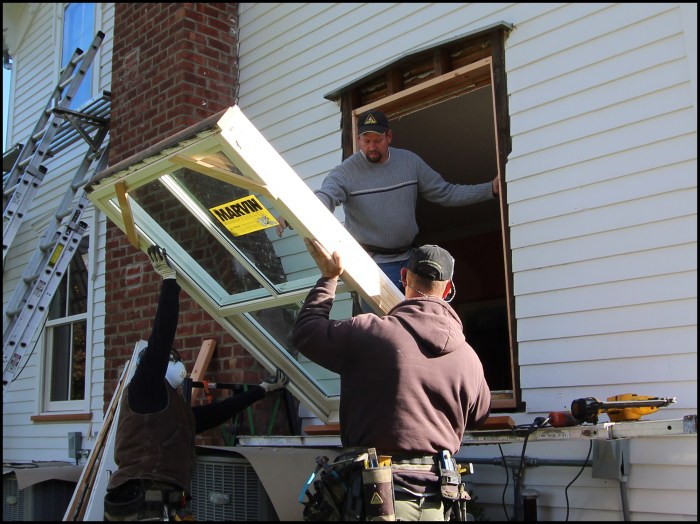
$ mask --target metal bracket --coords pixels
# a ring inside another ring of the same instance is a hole
[[[629,450],[629,439],[617,439],[609,440],[593,441],[592,474],[592,478],[602,478],[624,480],[629,473],[630,469]]]

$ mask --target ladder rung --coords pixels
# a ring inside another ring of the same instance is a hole
[[[44,128],[38,132],[30,138],[31,143],[34,144],[38,143],[42,137],[46,134],[48,128]]]
[[[74,66],[78,64],[83,58],[84,57],[84,53],[82,49],[78,48],[76,48],[74,57],[73,58],[70,62],[70,64]]]
[[[52,238],[48,238],[45,242],[41,243],[40,242],[39,249],[43,252],[45,252],[52,248],[55,245],[56,241],[55,237],[50,237]]]
[[[41,274],[41,271],[36,272],[30,276],[25,276],[23,277],[23,281],[28,284],[32,284]]]
[[[65,81],[59,84],[58,87],[61,91],[62,90],[72,82],[76,75],[73,75],[65,80]]]
[[[10,198],[4,198],[3,225],[3,264],[21,223],[39,185],[43,179],[41,175],[43,159],[52,157],[52,144],[66,119],[58,110],[66,109],[66,114],[71,114],[77,117],[80,113],[68,110],[81,83],[90,68],[105,35],[99,30],[87,52],[77,48],[67,65],[61,70],[59,80],[30,136],[29,143],[21,150],[17,161],[7,177],[3,176],[3,194]],[[103,122],[94,120],[92,130],[99,128],[96,137],[92,139],[87,127],[70,118],[69,123],[88,144],[89,150],[100,149],[94,143],[103,141],[108,121]],[[71,182],[71,190],[75,190]]]

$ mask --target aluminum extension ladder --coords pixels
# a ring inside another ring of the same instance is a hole
[[[45,177],[47,170],[42,164],[48,155],[51,144],[62,123],[70,112],[69,107],[105,36],[104,32],[98,31],[87,53],[77,48],[69,62],[63,70],[57,84],[28,141],[24,146],[3,186],[3,269],[7,253],[18,231],[24,217],[39,186]]]
[[[81,219],[84,211],[90,203],[83,189],[88,179],[88,169],[98,152],[89,149],[81,166],[69,187],[51,222],[45,230],[12,296],[8,302],[5,311],[10,320],[3,334],[3,392],[22,370],[18,367],[23,358],[26,363],[32,351],[27,354],[33,338],[39,333],[45,322],[51,301],[76,252],[88,227]],[[98,172],[106,168],[108,157],[108,145],[101,152],[95,169],[90,174]],[[106,127],[98,130],[95,141],[90,142],[91,147],[99,147],[106,134]],[[78,197],[74,205],[69,209],[77,192]],[[69,216],[69,221],[61,226],[62,220]]]
[[[71,221],[60,236],[43,272],[35,282],[26,302],[18,315],[7,331],[7,340],[3,345],[3,394],[7,391],[8,387],[21,370],[19,365],[22,361],[26,362],[31,352],[24,358],[32,340],[42,326],[48,312],[48,307],[60,282],[81,242],[82,237],[87,229],[87,223],[80,221],[75,224]]]
[[[10,319],[3,333],[3,393],[19,374],[33,351],[32,340],[43,328],[51,301],[76,252],[88,226],[80,219],[89,202],[84,191],[84,186],[94,173],[106,168],[108,157],[108,145],[102,146],[107,138],[109,123],[109,93],[105,91],[101,100],[94,101],[82,113],[59,107],[53,109],[51,113],[67,121],[58,134],[51,133],[53,140],[39,156],[35,154],[31,159],[25,155],[25,165],[30,165],[39,157],[45,157],[47,152],[54,154],[82,138],[88,143],[88,149],[51,221],[45,230],[16,288],[3,313]],[[21,155],[17,160],[13,169],[21,168]],[[96,163],[95,169],[89,172],[91,166]],[[66,217],[70,217],[66,223],[61,224]],[[70,125],[76,133],[71,134]],[[4,238],[4,257],[6,249]],[[94,137],[89,136],[94,131]]]

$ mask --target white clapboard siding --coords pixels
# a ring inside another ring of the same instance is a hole
[[[696,326],[690,325],[661,329],[651,328],[625,332],[597,334],[577,337],[521,342],[520,347],[522,355],[520,359],[521,365],[536,364],[546,364],[556,362],[567,362],[583,360],[599,360],[616,356],[619,347],[628,352],[633,348],[629,356],[648,356],[672,354],[679,352],[688,352],[697,347],[697,333]]]
[[[667,139],[649,143],[642,143],[637,146],[619,151],[615,156],[598,156],[575,165],[569,165],[538,174],[536,178],[522,178],[508,182],[509,202],[513,204],[514,213],[519,211],[517,204],[563,190],[606,181],[618,177],[633,175],[680,162],[697,163],[695,133],[684,133]],[[511,188],[515,192],[515,196],[511,196]],[[512,225],[513,221],[517,216],[510,218]]]
[[[41,363],[43,337],[36,346],[29,361],[3,398],[3,457],[5,461],[70,460],[66,443],[67,432],[77,431],[83,433],[83,448],[91,448],[103,418],[105,273],[105,241],[106,223],[104,217],[97,219],[90,205],[81,218],[88,223],[91,242],[89,258],[89,280],[91,301],[88,306],[88,343],[89,359],[86,365],[90,382],[86,389],[87,398],[79,412],[92,412],[92,421],[50,423],[32,422],[29,417],[44,413],[40,377],[44,371]],[[34,128],[58,81],[59,71],[57,48],[60,42],[62,26],[57,16],[62,5],[43,3],[25,11],[34,14],[17,48],[13,50],[13,81],[16,88],[13,94],[11,127],[8,131],[8,147],[17,142],[26,143],[28,136]],[[32,202],[31,208],[23,221],[6,259],[3,274],[3,303],[7,304],[41,236],[72,181],[88,147],[81,139],[44,163],[48,171]],[[114,4],[97,4],[96,29],[107,34],[93,63],[96,97],[111,86],[111,57]]]
[[[684,28],[695,29],[678,4],[272,4],[241,3],[241,108],[313,190],[319,187],[326,173],[341,160],[339,107],[322,96],[353,81],[410,51],[502,21],[515,25],[504,45],[512,148],[505,171],[508,205],[521,383],[527,412],[511,414],[518,423],[530,423],[534,416],[569,408],[572,399],[590,396],[605,397],[625,393],[679,397],[678,403],[648,416],[655,420],[697,412],[696,348],[697,344],[697,132],[694,58]],[[680,480],[696,473],[696,467],[660,461],[658,493],[654,493],[655,466],[635,451],[632,466],[641,465],[629,487],[633,520],[684,520],[696,516],[697,482],[686,482],[682,491],[666,485],[676,469]],[[589,470],[570,488],[570,520],[622,520],[618,481],[592,478]],[[538,514],[542,520],[563,520],[566,515],[565,487],[579,471],[571,467],[550,467],[527,475],[542,486],[525,484],[541,491]],[[503,468],[477,465],[474,489],[489,518],[502,521]],[[527,453],[544,458],[585,458],[589,446],[583,442],[532,444]],[[647,453],[663,458],[671,441],[659,437],[644,445]],[[498,446],[472,446],[462,452],[498,457]],[[520,455],[521,445],[506,445],[507,454]],[[510,479],[508,505],[513,504]]]
[[[606,59],[680,32],[680,12],[675,4],[648,4],[631,7],[627,4],[598,4],[562,9],[560,13],[571,10],[587,11],[589,15],[566,19],[552,18],[552,22],[561,22],[553,29],[528,38],[515,31],[509,41],[509,49],[507,57],[509,88],[514,94],[523,88],[533,86],[542,81],[557,77],[579,68],[599,63],[605,64]],[[511,77],[516,85],[510,89]]]
[[[535,228],[529,224],[512,227],[513,250],[525,246],[531,247],[563,240],[574,239],[603,232],[614,232],[626,228],[631,228],[648,223],[654,223],[694,216],[697,205],[697,190],[693,188],[659,193],[641,198],[635,198],[623,202],[586,209],[568,214],[539,220]],[[567,195],[560,195],[563,200],[567,201]]]
[[[648,277],[657,275],[688,272],[696,268],[696,247],[694,241],[648,250],[643,250],[597,259],[585,260],[554,267],[535,268],[519,272],[514,280],[515,294],[524,299],[530,294],[547,291]]]
[[[675,218],[667,218],[657,223],[645,223],[614,230],[588,234],[584,236],[544,243],[534,246],[528,246],[513,250],[513,267],[514,271],[528,270],[618,255],[697,242],[696,215],[687,215]],[[538,224],[532,224],[528,227],[536,228]]]
[[[686,273],[674,273],[643,278],[637,278],[582,287],[522,296],[518,297],[518,306],[530,316],[535,317],[565,313],[604,309],[615,307],[659,302],[677,299],[689,299],[696,296],[697,274],[694,270]]]
[[[510,204],[511,223],[517,224],[526,221],[532,221],[592,210],[624,201],[635,200],[652,197],[677,190],[694,189],[693,169],[695,164],[691,161],[673,163],[628,174],[617,174],[614,178],[585,184]],[[528,238],[520,238],[520,246],[528,244]]]
[[[686,348],[687,353],[674,355],[646,357],[635,359],[633,376],[627,376],[630,372],[631,365],[629,357],[625,357],[600,361],[590,361],[570,363],[556,363],[547,365],[525,366],[521,369],[521,379],[525,387],[542,386],[554,386],[564,384],[571,386],[580,386],[606,384],[618,384],[623,381],[628,382],[632,381],[646,383],[661,381],[673,382],[677,380],[691,380],[696,376],[697,368],[697,353],[691,352],[691,348]],[[562,381],[561,376],[569,377]]]

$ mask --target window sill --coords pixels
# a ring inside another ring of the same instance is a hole
[[[84,421],[90,421],[92,418],[92,413],[63,413],[61,414],[49,414],[35,415],[30,417],[31,422],[61,422]]]

